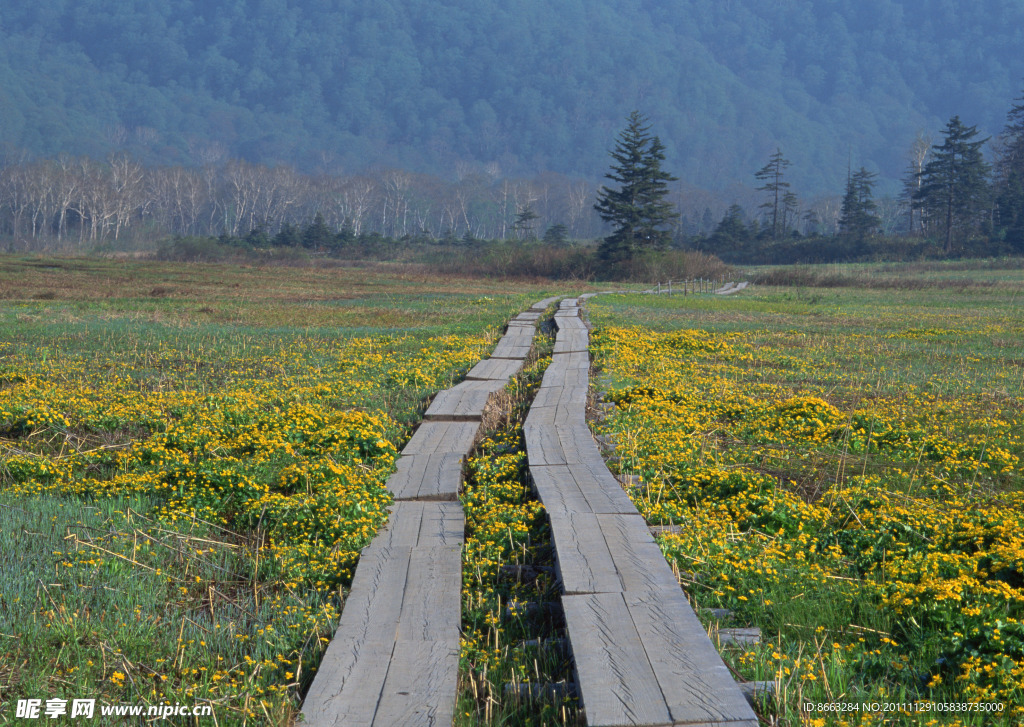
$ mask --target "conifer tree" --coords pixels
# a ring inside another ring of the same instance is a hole
[[[762,169],[755,173],[755,178],[765,183],[756,190],[767,192],[769,197],[765,203],[761,204],[760,208],[765,210],[765,216],[770,225],[772,239],[777,239],[781,236],[785,228],[786,205],[795,201],[795,197],[788,198],[790,184],[784,180],[784,170],[790,166],[790,161],[784,158],[781,149],[777,149],[776,153],[771,156],[768,163]]]
[[[633,111],[628,118],[627,126],[619,135],[615,147],[610,153],[615,162],[605,177],[619,184],[618,190],[602,186],[594,207],[604,221],[613,224],[613,233],[603,240],[599,248],[599,256],[606,264],[614,266],[629,261],[639,252],[664,249],[670,237],[669,227],[678,217],[673,204],[667,201],[668,183],[677,179],[660,168],[665,158],[664,146],[658,137],[650,135],[647,119],[637,111]]]
[[[1008,113],[1007,124],[1000,138],[1001,147],[995,170],[996,197],[995,201],[998,227],[1002,230],[1006,240],[1012,244],[1019,250],[1024,250],[1024,97],[1023,95]]]
[[[839,229],[842,234],[849,235],[859,240],[877,231],[880,225],[880,220],[876,213],[877,206],[873,199],[872,192],[875,181],[876,175],[861,167],[859,171],[849,175],[846,190],[843,198],[839,224]]]
[[[990,197],[988,178],[990,167],[983,157],[981,149],[988,139],[973,141],[978,128],[965,126],[957,115],[947,123],[943,143],[932,147],[932,157],[922,171],[920,187],[913,197],[915,205],[922,210],[926,223],[944,234],[944,251],[948,254],[952,252],[955,233],[966,232],[977,227],[987,207]]]

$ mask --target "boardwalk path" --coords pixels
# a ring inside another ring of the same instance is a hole
[[[387,525],[361,555],[338,627],[301,709],[305,724],[318,726],[389,727],[451,725],[456,698],[461,617],[461,551],[466,523],[457,497],[461,484],[463,459],[472,450],[489,398],[523,367],[540,315],[555,299],[547,299],[514,319],[489,359],[479,363],[462,383],[438,394],[425,413],[425,419],[401,453],[395,474],[386,483],[396,499]]]
[[[606,466],[585,421],[589,363],[587,330],[575,299],[563,300],[555,317],[558,330],[553,356],[524,426],[530,471],[540,498],[550,518],[568,636],[588,726],[647,725],[727,725],[757,727],[758,721],[695,615],[644,520]]]
[[[563,300],[554,317],[558,330],[553,356],[524,425],[530,473],[551,522],[569,641],[588,725],[730,725],[756,727],[757,720],[697,619],[643,519],[606,466],[585,421],[589,365],[589,334],[575,300]],[[446,726],[452,723],[458,676],[462,547],[466,522],[457,498],[461,484],[462,462],[473,446],[488,399],[523,367],[540,314],[557,299],[547,299],[514,319],[489,359],[478,364],[461,383],[437,395],[387,483],[396,500],[387,526],[362,553],[338,628],[303,705],[304,724],[369,727]]]

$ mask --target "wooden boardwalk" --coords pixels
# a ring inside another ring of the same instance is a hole
[[[587,724],[596,727],[636,725],[725,725],[757,727],[757,718],[698,620],[649,529],[615,477],[607,469],[586,423],[588,334],[576,300],[563,300],[554,318],[558,331],[552,359],[523,428],[532,480],[550,519],[569,643]]]
[[[351,725],[357,727],[435,727],[452,725],[456,697],[461,617],[462,548],[466,521],[457,497],[462,483],[462,462],[473,448],[487,403],[521,369],[530,350],[537,320],[555,299],[547,299],[514,318],[489,359],[480,362],[461,383],[437,395],[425,413],[425,419],[401,452],[396,471],[386,484],[396,498],[387,525],[361,554],[339,625],[304,701],[302,712],[303,724],[318,726]]]

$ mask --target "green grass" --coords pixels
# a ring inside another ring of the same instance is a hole
[[[765,640],[759,647],[726,647],[724,656],[745,679],[773,681],[777,693],[761,704],[761,715],[782,724],[875,724],[881,717],[800,713],[802,701],[1001,702],[1007,711],[1022,707],[1022,616],[1020,514],[1024,376],[1024,321],[1019,314],[1024,278],[1019,265],[827,266],[829,270],[775,269],[775,279],[788,285],[756,285],[732,297],[609,296],[591,302],[601,386],[619,406],[602,428],[617,439],[622,469],[645,478],[633,497],[650,520],[682,524],[683,536],[662,538],[663,547],[683,573],[691,597],[701,606],[730,608],[736,615],[722,626],[758,626]],[[1007,713],[888,715],[899,724],[1017,724]],[[613,347],[604,332],[621,327],[635,330]]]

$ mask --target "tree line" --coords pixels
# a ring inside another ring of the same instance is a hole
[[[336,232],[347,231],[356,236],[371,232],[388,238],[471,239],[547,238],[558,243],[601,235],[601,222],[590,206],[595,192],[590,182],[550,173],[530,179],[500,179],[492,167],[460,164],[451,180],[394,169],[379,169],[357,175],[303,174],[288,166],[266,166],[235,159],[199,167],[146,166],[127,153],[114,153],[101,162],[89,157],[62,156],[35,160],[19,154],[0,162],[0,238],[10,250],[57,249],[87,251],[103,245],[135,246],[168,236],[213,236],[244,237],[255,231],[268,239],[318,219]]]
[[[908,152],[909,162],[899,198],[876,200],[874,193],[877,175],[864,167],[849,169],[843,197],[803,206],[785,175],[791,163],[779,148],[754,175],[761,200],[753,217],[736,202],[730,206],[712,231],[680,236],[682,245],[708,251],[735,262],[802,262],[915,255],[1024,254],[1024,96],[1009,111],[1005,128],[995,140],[979,137],[978,129],[953,116],[941,132],[941,139],[933,144],[928,136],[919,135]],[[991,142],[992,163],[986,158],[985,147]]]

